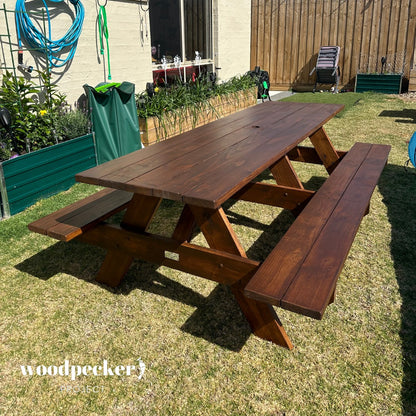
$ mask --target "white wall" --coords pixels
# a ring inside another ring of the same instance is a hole
[[[108,23],[110,58],[112,82],[130,81],[136,85],[136,92],[143,90],[147,82],[152,82],[150,43],[150,32],[148,14],[141,9],[139,3],[132,1],[108,1],[106,8]],[[83,32],[81,36],[74,61],[69,71],[62,78],[58,85],[65,91],[73,91],[82,92],[79,87],[86,83],[93,86],[101,82],[108,81],[107,56],[106,44],[103,56],[99,54],[99,42],[96,31],[96,2],[91,0],[81,0],[85,3],[86,13]],[[142,7],[146,10],[147,6],[144,2]],[[146,38],[146,24],[148,36]],[[141,27],[141,19],[143,19],[143,23]],[[141,32],[143,28],[143,38]]]
[[[152,74],[150,28],[147,1],[123,0],[108,0],[106,7],[108,23],[111,72],[113,82],[130,81],[136,85],[136,92],[144,91],[146,83],[152,81]],[[215,66],[222,69],[217,71],[220,80],[224,80],[236,75],[246,73],[250,68],[250,45],[251,5],[250,0],[213,0],[213,35]],[[58,90],[67,95],[68,104],[73,105],[83,93],[82,85],[87,84],[94,86],[101,82],[107,82],[107,59],[99,54],[99,38],[97,28],[98,9],[96,0],[80,0],[85,8],[85,18],[75,57],[68,68],[54,70],[52,79],[58,86]],[[52,19],[52,38],[57,39],[64,35],[72,23],[72,18],[66,13],[61,13]],[[2,67],[12,65],[8,43],[6,37],[0,37],[0,61]],[[13,13],[7,13],[14,49],[17,49],[17,39]],[[40,67],[29,51],[24,51],[24,62],[31,66]],[[0,34],[6,33],[6,26],[3,12],[0,12]],[[75,10],[69,1],[65,3],[55,3],[57,10],[61,11],[66,3],[71,11]],[[15,10],[15,0],[5,0],[7,10]],[[13,53],[16,66],[17,64],[17,52]],[[53,9],[54,3],[48,2],[48,6]],[[39,11],[44,4],[39,0]],[[104,0],[99,2],[104,5]]]
[[[150,41],[150,31],[148,15],[143,9],[147,10],[147,3],[134,1],[114,1],[108,0],[106,10],[108,23],[110,58],[112,82],[130,81],[136,85],[136,92],[142,91],[145,87],[146,83],[152,80]],[[59,68],[53,71],[53,80],[57,82],[59,91],[67,95],[68,103],[73,105],[83,92],[82,85],[87,84],[94,86],[101,82],[107,82],[107,58],[100,55],[99,37],[97,31],[97,18],[98,12],[96,0],[80,0],[85,8],[85,18],[76,53],[69,67],[64,70]],[[52,18],[52,39],[58,39],[65,34],[72,22],[70,16],[66,13]],[[0,58],[2,66],[11,66],[11,59],[6,38],[2,37],[1,52]],[[14,43],[13,48],[17,49],[17,39],[13,13],[7,13],[12,39]],[[29,52],[24,50],[24,61],[29,65],[40,67]],[[0,16],[0,33],[6,33],[6,27],[3,12]],[[14,11],[15,1],[6,0],[6,8]],[[75,10],[69,1],[67,2],[71,11]],[[17,51],[14,55],[15,65],[17,65]],[[54,3],[48,2],[48,7],[52,8]],[[62,8],[62,3],[57,3],[58,6]],[[39,10],[43,3],[39,2]],[[99,3],[104,4],[104,0]]]
[[[225,80],[237,75],[246,73],[250,68],[250,47],[251,25],[251,0],[213,0],[214,28],[215,66],[221,68],[221,70],[216,70],[220,79]]]

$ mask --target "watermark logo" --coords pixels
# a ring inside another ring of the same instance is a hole
[[[139,358],[136,365],[125,365],[110,366],[107,360],[103,360],[102,364],[93,366],[91,365],[73,365],[66,359],[62,365],[40,365],[36,366],[24,365],[20,365],[22,375],[26,377],[39,376],[61,376],[70,377],[73,382],[79,377],[86,376],[94,376],[98,377],[107,376],[134,376],[141,380],[144,374],[146,367],[144,362]]]

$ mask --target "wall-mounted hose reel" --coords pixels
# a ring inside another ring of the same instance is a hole
[[[66,66],[72,60],[75,54],[79,37],[81,33],[84,19],[84,8],[80,0],[69,0],[75,9],[75,17],[70,27],[64,36],[58,39],[53,39],[52,34],[52,28],[51,15],[49,9],[45,0],[42,0],[44,6],[45,24],[45,30],[41,30],[30,17],[31,12],[34,18],[35,12],[38,20],[39,18],[39,13],[35,11],[28,12],[26,8],[25,0],[17,0],[15,10],[15,16],[19,49],[18,56],[18,63],[26,72],[31,72],[30,66],[24,65],[23,60],[23,40],[32,50],[45,54],[47,64],[50,69]],[[62,2],[64,0],[48,0],[54,3]]]

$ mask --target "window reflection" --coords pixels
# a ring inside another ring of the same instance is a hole
[[[182,61],[193,61],[195,58],[195,52],[198,51],[202,59],[208,59],[212,58],[211,11],[211,0],[153,0],[149,3],[152,46],[152,59],[154,63],[160,63],[164,55],[168,63],[173,63],[175,55],[181,56]],[[181,5],[183,8],[183,19],[181,12]],[[185,43],[182,46],[182,37]]]

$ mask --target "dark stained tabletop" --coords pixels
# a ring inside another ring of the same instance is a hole
[[[194,205],[210,208],[217,208],[250,181],[286,154],[290,150],[321,127],[336,114],[342,110],[343,105],[293,103],[285,102],[267,102],[247,109],[161,142],[80,173],[76,177],[77,181],[180,201]]]

